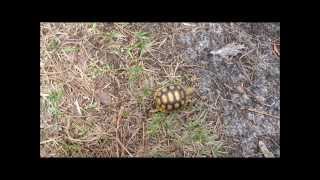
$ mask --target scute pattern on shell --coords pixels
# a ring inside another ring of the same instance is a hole
[[[181,86],[177,85],[170,85],[170,86],[159,89],[155,92],[155,97],[154,95],[156,106],[156,108],[160,110],[161,111],[170,111],[175,110],[181,107],[185,104],[186,98],[186,93],[184,89]]]

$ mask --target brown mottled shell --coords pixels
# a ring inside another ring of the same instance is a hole
[[[181,86],[177,85],[170,85],[170,86],[160,89],[155,92],[155,97],[154,95],[155,100],[156,108],[160,110],[161,111],[170,111],[175,110],[183,106],[186,102],[186,93],[184,89]]]

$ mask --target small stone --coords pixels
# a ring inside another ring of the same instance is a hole
[[[258,102],[263,103],[265,102],[265,98],[261,96],[257,96],[255,97]]]

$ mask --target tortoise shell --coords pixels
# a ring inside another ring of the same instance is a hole
[[[189,94],[187,94],[186,90],[179,85],[171,85],[157,90],[155,93],[154,97],[156,106],[157,109],[163,112],[168,111],[172,111],[178,109],[186,104],[187,100]]]

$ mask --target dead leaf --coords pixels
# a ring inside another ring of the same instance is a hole
[[[73,109],[74,107],[74,113],[78,116],[82,116],[82,115],[78,101],[77,99],[74,103]]]

